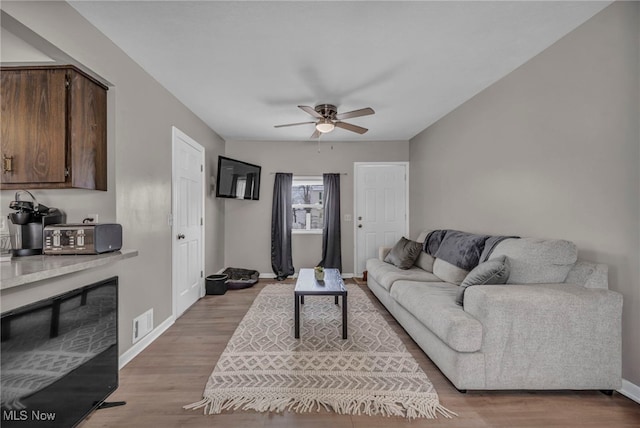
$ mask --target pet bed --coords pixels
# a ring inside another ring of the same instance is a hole
[[[259,275],[258,271],[246,269],[238,268],[226,268],[222,273],[228,276],[226,283],[228,289],[240,289],[252,287],[256,283],[258,282]]]

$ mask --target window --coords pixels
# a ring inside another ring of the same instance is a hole
[[[324,222],[324,186],[322,177],[312,177],[294,176],[292,180],[292,204],[293,216],[292,233],[322,233]]]

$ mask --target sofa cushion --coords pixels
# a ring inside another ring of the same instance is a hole
[[[422,230],[418,235],[416,239],[417,242],[424,243],[425,240],[428,235],[431,231],[432,230]]]
[[[508,256],[511,266],[511,270],[507,283],[520,284],[555,283],[560,283],[564,282],[571,268],[577,259],[577,249],[574,243],[564,240],[558,240],[526,238],[507,239],[499,243],[492,252],[490,260],[503,255]]]
[[[433,273],[439,278],[443,281],[459,285],[462,282],[469,272],[441,259],[435,258],[433,265]]]
[[[455,299],[459,287],[453,284],[445,283],[440,283],[397,281],[393,286],[390,293],[393,298],[419,321],[451,348],[459,352],[474,352],[481,349],[483,334],[482,324],[456,304]]]
[[[436,282],[440,281],[434,274],[425,271],[419,268],[414,266],[410,269],[402,270],[390,264],[377,259],[368,259],[366,263],[367,275],[388,291],[390,290],[393,283],[398,280],[418,281],[431,282]]]
[[[503,255],[487,261],[478,265],[468,274],[460,285],[456,299],[456,304],[463,306],[464,295],[466,288],[475,285],[494,284],[505,284],[509,276],[510,270],[510,264],[508,258]]]
[[[422,244],[418,242],[409,240],[404,237],[402,237],[394,246],[384,259],[385,262],[390,263],[401,269],[407,269],[411,268],[422,250]]]
[[[445,230],[445,233],[435,253],[431,250],[429,253],[454,265],[469,271],[479,264],[481,254],[482,254],[488,235],[480,235],[454,230]]]
[[[391,250],[391,247],[379,247],[378,256],[379,260],[385,261],[384,260],[387,256]]]
[[[433,272],[433,266],[435,259],[434,257],[428,254],[423,251],[422,250],[420,254],[414,263],[414,265],[428,272]]]

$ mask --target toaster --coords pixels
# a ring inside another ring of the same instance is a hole
[[[45,226],[43,230],[43,253],[51,255],[54,254],[97,254],[115,251],[119,250],[122,245],[122,225],[113,223],[101,223],[97,224],[89,223],[84,223],[80,224],[55,224]]]

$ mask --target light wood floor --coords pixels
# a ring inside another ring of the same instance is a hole
[[[201,410],[191,411],[183,410],[181,406],[200,400],[209,375],[235,329],[258,293],[269,281],[261,280],[256,286],[243,290],[231,290],[221,296],[206,296],[189,309],[174,325],[125,367],[120,371],[120,386],[108,401],[126,400],[127,406],[98,410],[80,425],[81,428],[108,427],[221,427],[252,428],[256,427],[337,428],[365,428],[410,426],[416,428],[437,426],[458,427],[640,427],[640,405],[617,393],[610,397],[594,391],[469,392],[464,395],[458,392],[385,310],[365,286],[361,286],[377,305],[432,381],[443,405],[460,415],[452,420],[441,417],[435,420],[407,420],[400,418],[337,415],[327,412],[304,414],[268,414],[245,411],[228,412],[218,415],[204,415]]]

